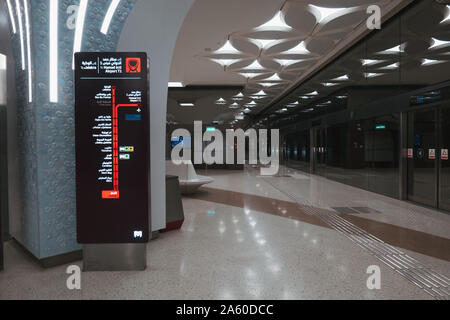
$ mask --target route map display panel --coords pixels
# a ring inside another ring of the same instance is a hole
[[[149,239],[149,113],[147,98],[147,57],[145,53],[76,53],[75,58],[75,111],[76,143],[76,187],[77,209],[77,238],[79,243],[87,244],[104,243],[146,243]]]

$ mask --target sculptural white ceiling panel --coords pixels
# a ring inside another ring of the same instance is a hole
[[[305,71],[314,66],[317,61],[331,50],[360,24],[365,22],[367,18],[367,8],[369,4],[378,4],[381,8],[390,2],[390,0],[369,1],[361,0],[345,1],[345,6],[340,7],[336,6],[337,1],[318,0],[314,1],[294,0],[287,0],[282,5],[267,21],[244,30],[235,30],[231,28],[224,39],[217,39],[220,43],[213,51],[206,53],[199,52],[196,58],[218,64],[222,67],[224,72],[240,76],[246,84],[243,94],[241,106],[251,104],[251,112],[256,112],[272,101],[279,94],[301,76]],[[225,105],[233,109],[238,113],[242,112],[245,108],[237,109],[234,101],[226,101]],[[327,80],[323,86],[336,86],[340,84]],[[264,92],[259,98],[255,100],[255,93]],[[341,81],[348,81],[342,77]]]

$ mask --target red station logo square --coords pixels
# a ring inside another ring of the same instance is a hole
[[[139,58],[126,58],[126,73],[141,73],[141,59]]]

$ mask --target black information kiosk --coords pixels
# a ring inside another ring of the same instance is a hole
[[[78,242],[84,244],[83,253],[86,270],[103,270],[140,269],[145,268],[143,257],[136,258],[142,263],[122,260],[145,252],[145,245],[149,240],[150,229],[149,224],[150,211],[149,194],[150,183],[149,166],[149,124],[147,58],[146,53],[76,53],[75,58],[75,112],[76,134],[76,188],[77,210],[77,234]]]

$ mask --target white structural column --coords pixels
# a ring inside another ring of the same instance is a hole
[[[151,131],[150,135],[151,147],[151,207],[152,213],[151,218],[153,231],[166,228],[165,183],[165,158],[166,124],[168,83],[172,58],[179,31],[187,14],[195,0],[139,0],[127,20],[119,41],[117,51],[140,51],[147,52],[150,62],[150,123]]]

